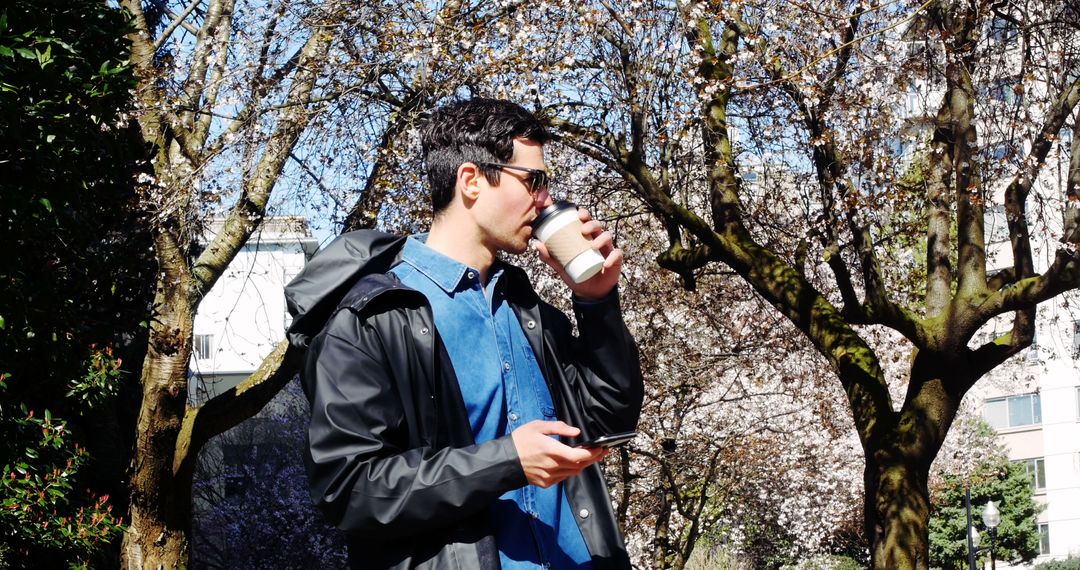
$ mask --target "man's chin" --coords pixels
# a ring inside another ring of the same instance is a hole
[[[515,255],[519,255],[525,253],[530,249],[529,245],[533,237],[531,227],[527,227],[527,231],[518,232],[511,244],[509,242],[507,251]]]
[[[524,253],[529,250],[529,243],[527,239],[524,243],[515,243],[510,247],[506,248],[507,252],[515,255],[519,255]]]

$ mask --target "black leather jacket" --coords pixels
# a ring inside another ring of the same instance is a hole
[[[309,349],[301,377],[312,408],[307,464],[313,499],[330,520],[347,533],[351,568],[428,568],[469,570],[500,567],[487,508],[504,492],[527,484],[510,436],[475,445],[456,375],[434,325],[427,299],[385,271],[396,262],[403,239],[372,232],[357,232],[343,235],[315,258],[286,290],[293,319],[289,340]],[[573,336],[569,320],[558,310],[539,299],[520,268],[507,269],[507,297],[539,359],[560,419],[583,430],[582,438],[635,429],[644,397],[637,349],[622,320],[616,293],[598,305],[574,305],[580,336]],[[564,482],[566,491],[596,568],[629,568],[630,564],[612,512],[609,493],[597,465]]]

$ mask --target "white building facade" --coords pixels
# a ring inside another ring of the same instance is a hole
[[[318,248],[319,243],[311,234],[304,219],[300,217],[273,217],[265,219],[259,229],[243,247],[201,303],[194,324],[194,349],[191,364],[192,380],[189,384],[189,403],[202,403],[239,383],[256,370],[262,361],[285,336],[285,331],[290,323],[283,292],[284,286],[295,277]],[[221,228],[222,220],[214,220],[208,229],[208,241]]]
[[[1023,463],[1030,473],[1037,501],[1046,507],[1039,516],[1040,554],[1035,563],[1080,555],[1080,364],[1077,359],[1076,328],[1080,322],[1064,304],[1059,302],[1040,309],[1037,322],[1036,344],[1030,356],[1019,355],[1019,363],[986,380],[987,387],[982,394],[984,418],[998,431],[999,439],[1006,447],[1010,460]]]

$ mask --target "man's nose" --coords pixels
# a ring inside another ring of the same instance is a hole
[[[534,204],[539,210],[551,205],[553,201],[548,188],[545,188],[534,195]]]

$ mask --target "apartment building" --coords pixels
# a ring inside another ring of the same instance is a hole
[[[300,217],[272,217],[265,219],[260,228],[240,251],[201,304],[194,323],[194,352],[191,364],[192,380],[189,384],[189,403],[201,403],[236,385],[254,371],[277,343],[283,340],[290,321],[282,289],[301,269],[318,248],[318,240],[313,237],[304,219]],[[206,244],[221,228],[224,220],[214,220],[207,229]]]
[[[1030,473],[1037,501],[1047,506],[1039,517],[1040,548],[1037,562],[1080,555],[1080,363],[1077,359],[1076,331],[1080,320],[1059,302],[1039,312],[1035,347],[1031,348],[1032,356],[1020,356],[1021,362],[983,381],[985,387],[982,393],[984,418],[998,431],[1000,441],[1007,447],[1010,460],[1023,463]]]

